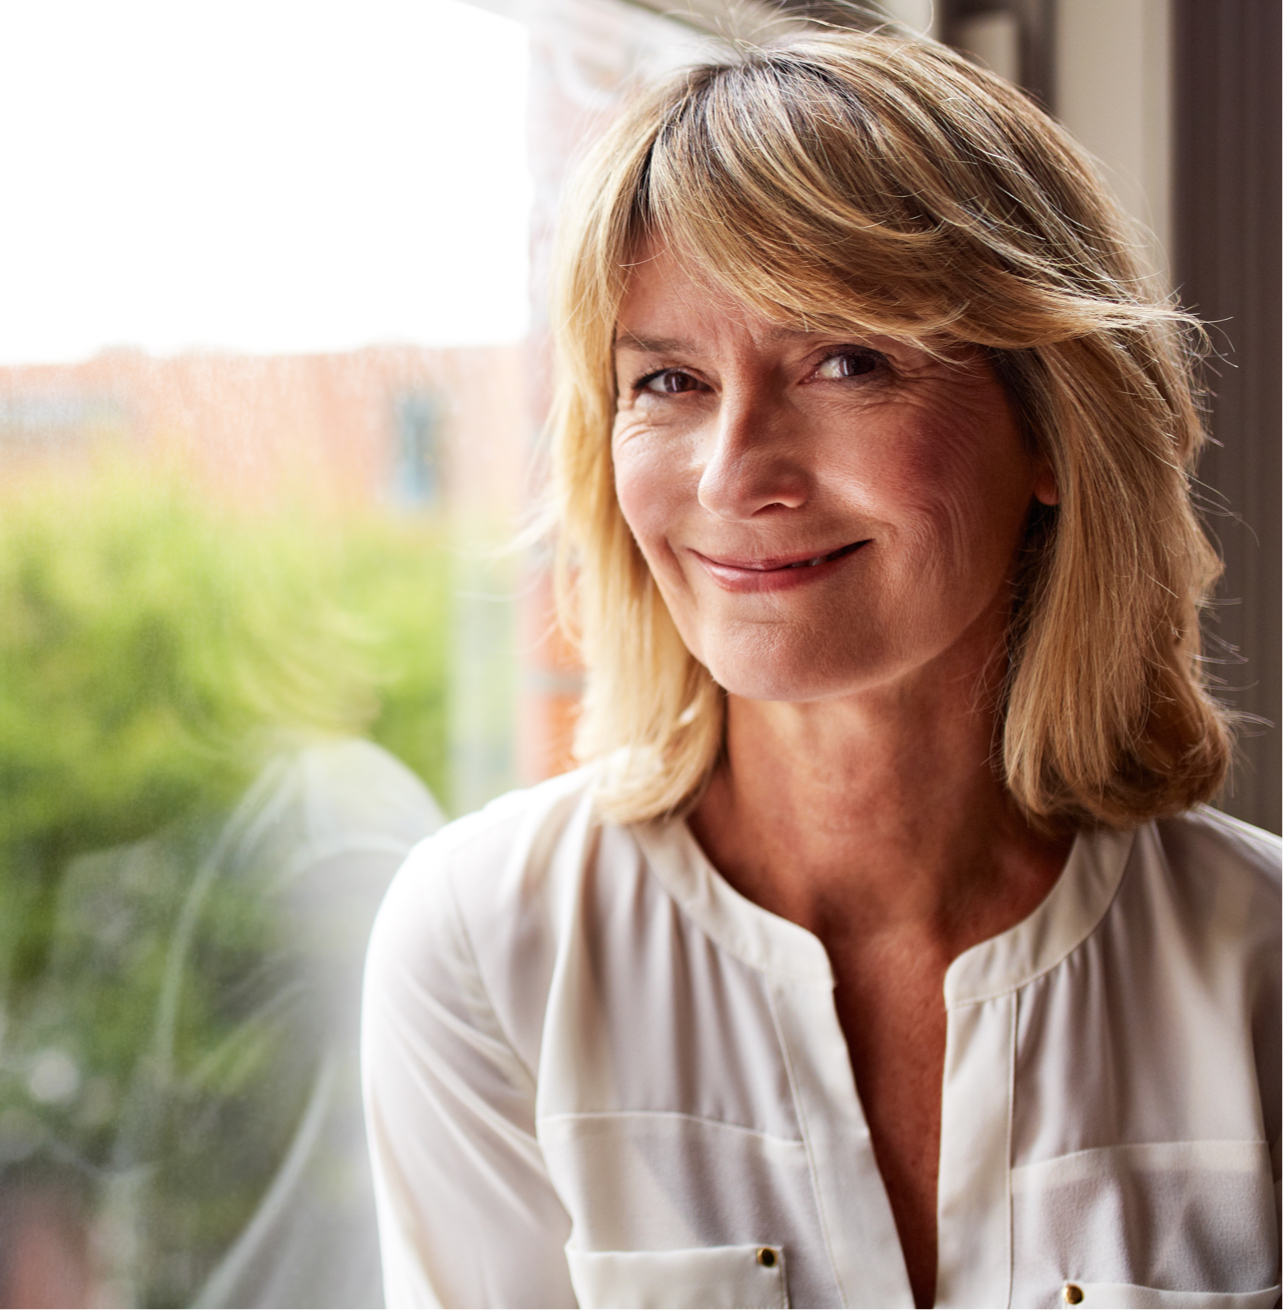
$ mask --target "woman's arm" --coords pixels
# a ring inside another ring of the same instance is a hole
[[[362,1047],[367,1123],[374,1170],[387,1305],[574,1306],[563,1248],[571,1223],[550,1183],[534,1133],[535,1082],[503,1033],[484,986],[444,867],[441,841],[422,844],[397,876],[375,924],[366,971]]]

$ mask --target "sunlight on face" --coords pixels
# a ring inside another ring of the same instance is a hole
[[[641,260],[619,314],[616,342],[618,402],[612,445],[619,503],[686,644],[729,692],[756,699],[802,701],[852,694],[918,677],[976,673],[1002,644],[1014,559],[1032,499],[1054,500],[1050,477],[1025,448],[1004,392],[978,352],[947,362],[887,338],[843,338],[783,329],[696,283],[671,256]]]

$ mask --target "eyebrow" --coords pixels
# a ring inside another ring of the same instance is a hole
[[[691,342],[677,338],[663,338],[641,337],[617,327],[613,343],[615,349],[624,349],[659,355],[688,354],[696,353],[697,349]],[[811,335],[785,326],[769,328],[764,335],[768,340],[778,340],[788,337]]]
[[[692,353],[693,347],[689,342],[674,338],[657,338],[639,337],[625,330],[616,330],[613,346],[617,349],[621,348],[657,355]]]

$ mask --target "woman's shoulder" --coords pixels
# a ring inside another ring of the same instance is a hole
[[[1283,865],[1283,838],[1206,806],[1200,806],[1192,810],[1157,820],[1155,825],[1170,868],[1176,875],[1201,880],[1209,878],[1239,886],[1242,890],[1278,902],[1280,894],[1280,878]]]
[[[1198,943],[1198,953],[1268,965],[1271,976],[1277,973],[1281,925],[1280,873],[1283,862],[1283,844],[1279,837],[1205,806],[1153,822],[1157,844],[1141,844],[1142,862],[1153,876],[1147,880],[1159,898],[1171,906],[1191,941]]]
[[[388,990],[402,980],[413,994],[472,1011],[488,1010],[523,1060],[534,1060],[542,1011],[568,910],[574,902],[587,864],[594,858],[601,826],[592,804],[599,771],[591,766],[500,797],[481,810],[450,823],[413,849],[388,890],[372,936],[367,971],[367,988]]]
[[[398,885],[422,886],[448,882],[455,898],[486,903],[533,893],[543,884],[553,852],[564,848],[568,841],[589,841],[596,824],[592,803],[599,770],[590,766],[502,795],[476,811],[452,821],[413,848],[398,875]]]

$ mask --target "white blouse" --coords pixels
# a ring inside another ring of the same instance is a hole
[[[532,1306],[912,1306],[909,1281],[834,1007],[829,959],[814,935],[743,898],[713,869],[682,820],[622,827],[595,817],[588,769],[503,798],[419,845],[397,877],[376,922],[367,968],[362,1056],[389,1305]],[[946,975],[947,1033],[939,1171],[937,1306],[1273,1306],[1279,1296],[1280,1061],[1279,840],[1207,809],[1121,833],[1080,835],[1058,884],[1028,919],[959,956]]]

